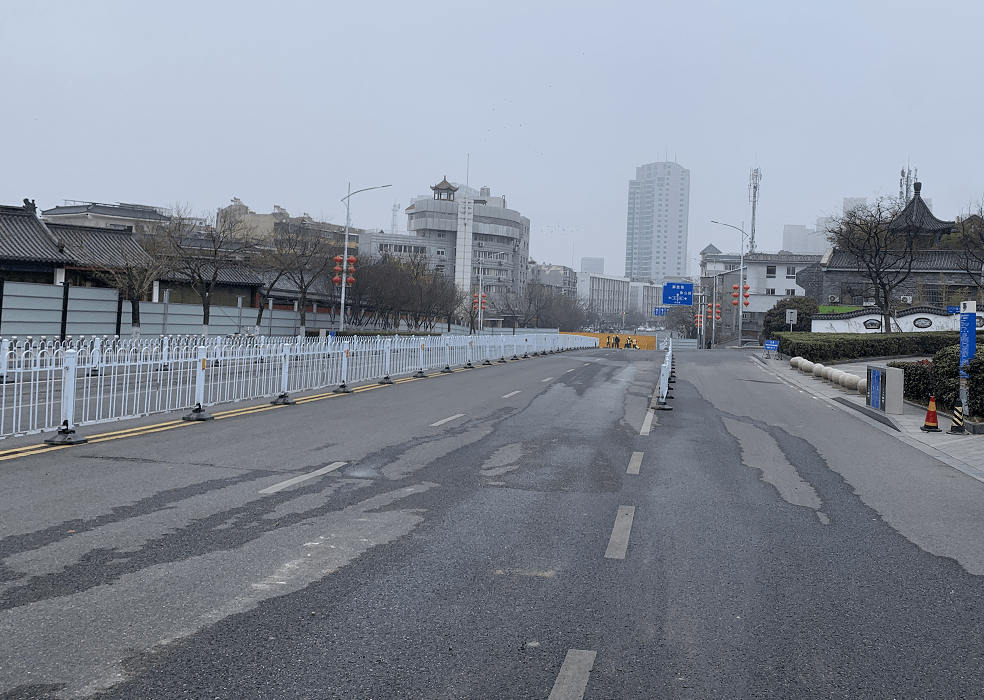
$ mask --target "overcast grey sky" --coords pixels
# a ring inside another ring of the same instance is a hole
[[[471,186],[487,185],[532,221],[531,254],[537,261],[571,264],[571,257],[602,256],[609,274],[623,272],[627,187],[638,165],[668,158],[691,170],[690,256],[709,243],[737,253],[739,233],[710,224],[710,219],[749,225],[748,173],[755,164],[763,170],[757,229],[759,250],[777,250],[784,223],[809,223],[836,210],[844,197],[897,193],[899,170],[910,161],[940,217],[952,218],[984,193],[980,136],[983,2],[700,0],[665,2],[276,2],[61,2],[0,0],[0,75],[6,92],[0,106],[0,203],[18,204],[27,196],[46,209],[66,199],[190,206],[198,211],[217,208],[237,196],[259,213],[278,205],[343,224],[345,190],[391,183],[393,187],[352,197],[352,225],[390,230],[393,202],[403,207],[443,178],[464,183],[469,153]]]

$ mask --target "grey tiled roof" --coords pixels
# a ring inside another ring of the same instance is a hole
[[[0,259],[30,262],[41,262],[57,264],[70,264],[72,260],[70,253],[59,249],[58,245],[35,214],[22,207],[17,207],[0,205]]]
[[[816,320],[844,320],[852,318],[874,314],[881,314],[881,308],[874,306],[869,306],[850,311],[837,313],[816,313],[811,317]],[[901,317],[918,314],[924,314],[929,313],[941,315],[951,315],[945,309],[931,306],[920,305],[901,309],[895,312],[894,317]]]
[[[48,223],[47,228],[57,240],[63,241],[67,252],[71,253],[76,264],[88,267],[103,268],[119,268],[127,265],[146,263],[151,258],[134,239],[130,232],[104,228]]]
[[[260,286],[264,283],[257,274],[252,270],[243,266],[219,269],[217,280],[221,283],[226,284],[233,284],[247,286]],[[187,277],[175,272],[166,273],[163,278],[172,281],[187,281]]]
[[[930,272],[965,271],[964,255],[960,251],[954,250],[919,250],[914,252],[914,263],[912,268],[913,272]],[[844,270],[857,271],[859,267],[856,257],[848,251],[835,250],[827,266],[826,270]]]
[[[84,213],[90,213],[132,219],[143,219],[155,221],[163,221],[169,218],[154,207],[121,203],[115,205],[91,202],[57,206],[42,212],[44,216],[49,217],[63,215],[72,215]]]
[[[912,231],[916,233],[923,232],[948,232],[955,227],[955,221],[943,221],[934,216],[917,190],[915,195],[900,214],[887,225],[890,230]]]

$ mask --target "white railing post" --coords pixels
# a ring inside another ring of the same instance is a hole
[[[10,351],[10,339],[3,339],[0,343],[0,379],[1,377],[0,383],[4,384],[7,383],[8,366],[9,364],[8,354]]]
[[[348,360],[350,351],[350,341],[343,341],[343,352],[341,368],[341,383],[334,391],[334,393],[352,393],[352,391],[347,385]]]
[[[60,414],[61,426],[55,436],[45,440],[45,444],[58,445],[69,445],[87,443],[86,439],[77,435],[74,429],[74,419],[76,384],[78,360],[78,350],[71,349],[65,351],[63,358]]]
[[[425,366],[424,355],[426,347],[426,342],[422,340],[419,353],[419,369],[417,373],[412,376],[415,378],[426,378],[427,376],[424,370]]]
[[[390,378],[391,370],[391,362],[394,342],[391,338],[385,340],[383,344],[384,377],[377,383],[382,384],[392,384],[395,382]]]
[[[197,360],[195,364],[195,399],[196,405],[192,412],[182,417],[183,420],[190,421],[204,421],[211,420],[214,418],[204,409],[205,397],[205,386],[206,378],[205,371],[207,360],[207,347],[199,345],[197,349]]]
[[[273,405],[295,405],[296,402],[289,397],[289,385],[290,353],[290,346],[284,342],[281,347],[281,382],[280,393],[276,399],[270,403]],[[301,348],[298,342],[298,354],[300,354]]]
[[[442,341],[444,346],[446,363],[445,368],[441,370],[441,373],[451,373],[454,371],[450,368],[451,360],[451,340],[450,336],[443,336]]]

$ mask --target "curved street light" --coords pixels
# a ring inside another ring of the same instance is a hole
[[[743,263],[744,247],[745,238],[747,235],[743,228],[744,222],[742,222],[741,228],[733,226],[733,225],[712,220],[711,223],[732,228],[741,232],[742,236],[741,241],[741,248],[739,274],[740,279],[739,286],[740,293],[744,291],[744,267]],[[738,346],[740,350],[743,347],[742,342],[742,312],[739,306],[738,323]]]
[[[350,197],[361,192],[376,189],[390,187],[391,185],[386,185],[370,187],[361,189],[354,192],[351,191],[351,183],[348,183],[348,193],[346,197],[341,200],[346,206],[346,222],[344,238],[344,250],[342,268],[342,285],[340,304],[339,333],[344,330],[345,295],[349,253],[348,249],[350,218]]]

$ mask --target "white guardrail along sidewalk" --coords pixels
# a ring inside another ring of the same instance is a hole
[[[0,437],[39,432],[78,425],[124,419],[156,413],[285,394],[434,370],[598,346],[596,338],[555,334],[520,334],[491,336],[357,337],[336,339],[264,338],[230,338],[168,337],[137,341],[94,337],[63,341],[27,340],[0,340]]]

